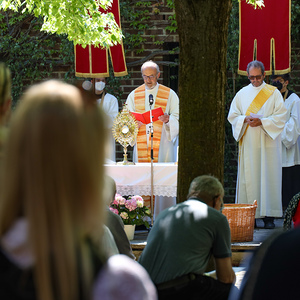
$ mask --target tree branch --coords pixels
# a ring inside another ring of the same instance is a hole
[[[132,67],[141,65],[145,62],[157,56],[173,54],[179,54],[179,49],[177,49],[173,51],[169,50],[155,51],[150,54],[147,56],[139,60],[133,62],[127,63],[127,67]],[[178,65],[180,64],[176,62],[164,61],[156,62],[158,61],[155,62],[161,65]]]

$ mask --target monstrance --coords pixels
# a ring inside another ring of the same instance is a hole
[[[135,144],[138,132],[138,125],[135,118],[132,115],[128,110],[125,104],[122,110],[117,116],[114,121],[112,128],[112,132],[115,139],[118,142],[123,146],[124,152],[123,157],[124,155],[124,160],[121,162],[116,163],[118,164],[126,165],[131,164],[135,164],[132,162],[128,162],[127,157],[127,149],[128,145],[132,146]]]

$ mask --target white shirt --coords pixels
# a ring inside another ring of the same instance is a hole
[[[282,148],[282,167],[288,167],[300,164],[300,140],[299,135],[300,137],[300,99],[294,92],[285,100],[284,104],[287,109],[287,117],[285,125],[283,130],[281,134]]]

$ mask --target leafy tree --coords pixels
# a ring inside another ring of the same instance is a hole
[[[27,86],[35,82],[52,77],[54,72],[58,70],[65,69],[64,78],[74,77],[74,54],[73,43],[69,41],[63,36],[59,36],[40,31],[42,22],[41,17],[37,18],[27,12],[21,13],[10,11],[0,11],[0,60],[6,62],[12,72],[13,80],[12,90],[13,104],[14,105],[22,92]]]
[[[0,9],[18,11],[21,9],[23,13],[27,12],[32,13],[37,17],[43,17],[43,23],[41,30],[51,33],[61,34],[65,34],[69,40],[74,42],[74,44],[82,44],[84,47],[88,44],[93,44],[98,46],[107,47],[120,42],[122,36],[121,31],[116,22],[112,13],[104,13],[99,10],[99,5],[103,10],[110,6],[111,6],[112,0],[86,0],[82,1],[74,0],[25,0],[21,2],[20,0],[2,0],[0,4]]]

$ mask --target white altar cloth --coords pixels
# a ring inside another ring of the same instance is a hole
[[[117,193],[124,196],[131,195],[151,195],[151,163],[137,163],[134,165],[127,165],[105,164],[106,174],[110,176],[115,180],[117,187]],[[174,163],[153,163],[153,195],[160,196],[164,196],[177,197],[177,165]]]

